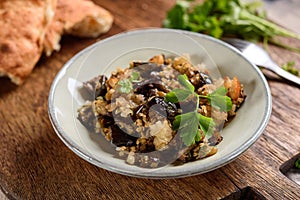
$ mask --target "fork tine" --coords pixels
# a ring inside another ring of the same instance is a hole
[[[247,42],[243,40],[228,38],[223,38],[222,40],[229,44],[230,44],[235,47],[241,51],[242,51],[249,45],[248,42]]]
[[[249,61],[258,66],[263,67],[272,71],[282,77],[292,82],[297,84],[299,87],[300,83],[300,78],[296,76],[295,76],[288,72],[284,70],[273,61],[270,56],[264,49],[257,45],[253,43],[246,41],[234,38],[223,38],[222,40],[227,43],[230,44],[240,50],[241,52]]]

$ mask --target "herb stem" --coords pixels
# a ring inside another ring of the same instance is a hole
[[[258,2],[246,3],[247,2],[242,3],[241,0],[205,0],[200,3],[194,0],[178,0],[174,7],[169,10],[165,19],[163,26],[168,28],[183,29],[196,32],[199,32],[210,35],[217,38],[226,37],[240,37],[238,38],[254,41],[259,41],[264,40],[265,47],[268,42],[269,42],[282,48],[299,53],[300,49],[296,47],[291,47],[272,40],[278,37],[285,37],[300,40],[300,35],[289,30],[267,19],[266,14],[259,14],[257,8],[262,5]],[[190,2],[194,1],[194,3]]]
[[[280,27],[273,23],[269,22],[269,21],[262,18],[254,15],[245,10],[242,9],[240,13],[240,17],[243,19],[248,19],[252,21],[253,21],[253,25],[260,26],[265,26],[272,30],[275,34],[283,36],[295,38],[300,40],[300,36]]]
[[[195,93],[196,99],[196,106],[195,111],[197,111],[199,107],[199,95]]]

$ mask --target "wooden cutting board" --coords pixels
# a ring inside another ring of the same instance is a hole
[[[48,96],[51,84],[56,74],[69,59],[82,49],[97,41],[123,31],[145,27],[161,27],[166,11],[174,4],[175,0],[96,0],[95,2],[112,12],[115,17],[114,25],[108,33],[96,39],[80,39],[67,36],[63,38],[61,51],[48,58],[43,57],[24,85],[18,87],[12,84],[5,78],[0,78],[0,153],[0,186],[4,195],[10,199],[169,199],[281,199],[300,199],[300,186],[285,176],[280,170],[286,163],[299,156],[300,150],[300,89],[270,74],[268,79],[273,99],[273,112],[268,126],[257,142],[236,160],[221,168],[208,173],[191,177],[178,179],[153,180],[134,178],[112,173],[92,165],[77,156],[63,144],[54,131],[48,117]],[[271,55],[279,65],[293,59],[300,67],[300,55],[270,45]],[[288,40],[286,41],[300,48],[300,41]],[[298,23],[298,19],[293,19],[292,23]]]

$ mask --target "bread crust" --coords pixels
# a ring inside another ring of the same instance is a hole
[[[0,34],[0,76],[8,76],[15,84],[20,85],[28,75],[29,75],[39,59],[42,51],[45,34],[47,29],[53,18],[56,0],[0,0],[0,25],[1,29]]]
[[[61,48],[59,43],[63,34],[68,34],[81,37],[97,37],[102,34],[107,32],[111,28],[113,21],[113,17],[110,12],[103,8],[95,4],[89,0],[58,0],[56,12],[54,19],[49,28],[47,32],[46,37],[44,44],[44,51],[47,56],[51,55],[53,51],[57,51]]]
[[[28,75],[29,75],[39,59],[42,51],[45,34],[47,29],[53,18],[56,0],[0,0],[0,25],[1,29],[0,34],[0,76],[8,76],[15,84],[20,85]]]
[[[82,37],[96,37],[103,33],[107,32],[111,28],[113,21],[113,17],[108,11],[89,0],[0,0],[0,25],[1,29],[0,34],[0,76],[8,76],[14,84],[20,85],[24,82],[25,78],[30,74],[44,52],[49,56],[54,51],[60,49],[60,41],[61,37],[64,33]]]

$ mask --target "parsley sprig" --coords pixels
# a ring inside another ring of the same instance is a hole
[[[182,88],[176,88],[166,94],[165,101],[175,103],[183,102],[190,98],[196,98],[196,105],[193,111],[181,114],[176,116],[173,122],[172,127],[173,129],[178,131],[182,140],[186,146],[190,146],[198,142],[203,138],[200,133],[200,129],[204,133],[206,137],[210,137],[212,135],[215,125],[215,123],[212,118],[204,116],[198,112],[200,98],[204,98],[208,100],[211,105],[212,106],[222,111],[227,111],[231,110],[232,106],[232,102],[230,98],[226,96],[227,90],[223,87],[221,87],[214,91],[214,92],[207,95],[200,95],[196,93],[193,84],[190,83],[187,76],[185,75],[179,75],[178,78],[179,83],[184,87]]]
[[[166,18],[163,23],[164,27],[170,28],[181,29],[204,33],[212,36],[218,38],[226,36],[235,36],[247,40],[258,41],[262,40],[266,44],[269,42],[281,47],[300,53],[300,49],[296,47],[291,47],[276,40],[276,36],[280,36],[290,38],[294,38],[300,40],[300,35],[292,32],[268,20],[266,15],[266,11],[262,12],[258,12],[261,6],[261,2],[257,1],[245,3],[240,0],[205,0],[200,3],[192,0],[177,0],[175,5],[167,12]]]

